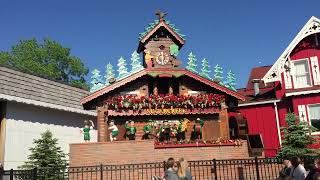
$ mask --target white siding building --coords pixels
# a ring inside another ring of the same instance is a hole
[[[90,119],[95,123],[96,112],[83,110],[83,108],[80,104],[80,99],[88,95],[87,91],[76,88],[63,84],[3,67],[0,67],[0,162],[4,165],[5,169],[15,169],[25,161],[29,153],[29,148],[33,146],[33,139],[39,138],[41,133],[48,129],[53,133],[54,137],[58,139],[59,145],[67,154],[69,151],[69,143],[83,142],[83,137],[79,130],[83,127],[84,119]],[[97,141],[96,130],[91,131],[91,141]]]

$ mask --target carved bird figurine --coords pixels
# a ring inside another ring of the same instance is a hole
[[[159,10],[157,10],[155,14],[155,15],[159,17],[159,20],[163,20],[164,18],[168,13],[164,12],[162,12]]]

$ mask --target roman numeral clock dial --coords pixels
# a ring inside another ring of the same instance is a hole
[[[166,65],[169,61],[169,55],[166,53],[162,51],[160,53],[159,51],[158,57],[157,55],[156,62],[160,65]]]

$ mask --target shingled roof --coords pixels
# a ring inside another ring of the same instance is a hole
[[[256,79],[260,79],[261,80],[264,76],[269,70],[272,67],[270,66],[260,66],[262,67],[258,67],[252,68],[250,75],[248,80],[246,89],[248,90],[253,89],[253,85],[252,80]],[[260,84],[259,83],[260,88],[272,87],[272,83],[265,84],[263,81],[260,81]]]
[[[262,67],[258,67],[252,68],[247,84],[246,88],[238,89],[238,93],[243,94],[241,95],[245,96],[245,101],[240,102],[240,104],[254,103],[259,102],[263,102],[267,101],[276,100],[275,90],[274,87],[273,83],[268,83],[266,84],[262,81],[260,81],[259,86],[260,90],[259,95],[255,96],[254,95],[254,89],[252,81],[255,79],[257,79],[261,80],[271,67],[272,66],[260,66]]]
[[[88,91],[77,88],[61,83],[53,81],[32,75],[4,67],[0,67],[0,99],[9,101],[13,101],[21,103],[29,104],[66,111],[95,116],[95,112],[88,111],[83,109],[83,107],[80,103],[80,99],[88,95],[89,93]]]

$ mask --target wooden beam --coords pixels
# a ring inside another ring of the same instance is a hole
[[[224,139],[230,139],[229,129],[229,125],[228,116],[227,108],[223,108],[220,112],[219,114],[220,128],[220,137],[222,137]]]
[[[221,110],[220,108],[216,107],[210,107],[212,108],[207,108],[203,109],[199,108],[189,109],[179,108],[173,109],[173,110],[169,108],[167,109],[150,109],[152,110],[146,109],[142,109],[141,111],[127,110],[120,111],[108,110],[108,115],[111,116],[134,116],[153,115],[182,115],[187,114],[185,115],[194,114],[215,114],[220,112]],[[170,112],[174,112],[175,113],[170,113]]]
[[[108,120],[108,113],[105,117],[105,112],[108,112],[107,108],[103,107],[98,107],[97,110],[97,121],[98,137],[98,142],[106,142],[107,138],[106,137],[106,132],[107,128],[106,125],[105,120]]]

